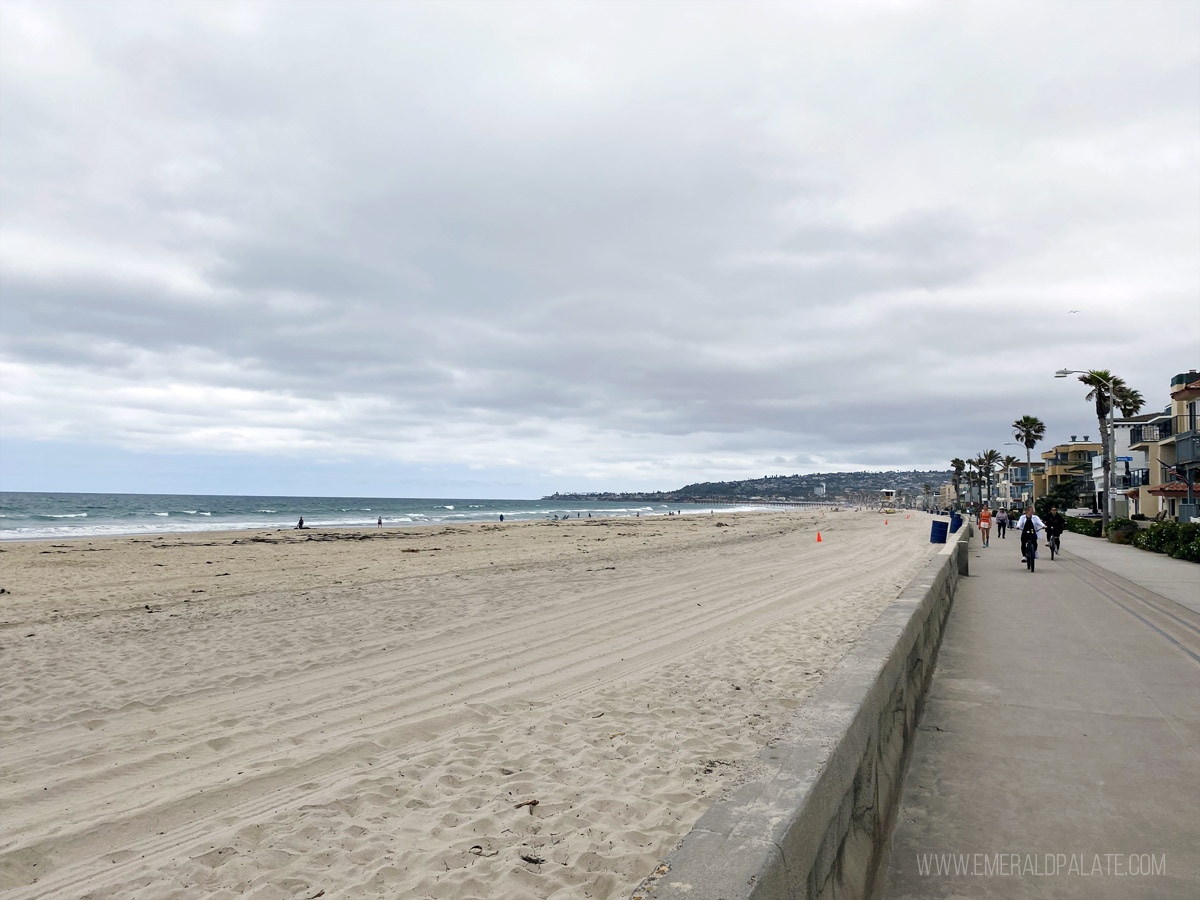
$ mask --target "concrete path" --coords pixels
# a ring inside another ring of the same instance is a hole
[[[926,898],[1200,898],[1200,566],[1067,533],[1063,553],[1053,563],[1043,549],[1034,575],[1021,564],[1015,535],[982,548],[973,537],[969,577],[960,582],[907,773],[882,895],[887,900]]]

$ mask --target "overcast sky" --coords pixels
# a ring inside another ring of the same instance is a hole
[[[1172,375],[1200,365],[1200,5],[1190,0],[987,2],[232,3],[0,2],[0,406],[0,489],[515,497],[570,490],[670,489],[693,481],[866,468],[947,468],[949,458],[1006,446],[1015,417],[1038,415],[1055,441],[1097,431],[1083,385],[1051,378],[1055,368],[1110,368],[1161,408]]]

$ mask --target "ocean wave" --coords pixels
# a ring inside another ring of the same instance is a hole
[[[452,505],[447,505],[439,507],[448,510],[453,510],[456,508]]]
[[[158,516],[169,516],[169,512],[154,512],[153,515]]]
[[[262,514],[276,514],[278,510],[268,509],[260,509],[255,512]]]
[[[66,518],[73,518],[88,517],[88,513],[84,512],[83,513],[63,514],[46,514],[40,517],[57,519]]]

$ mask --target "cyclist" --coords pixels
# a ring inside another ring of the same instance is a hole
[[[1045,532],[1046,525],[1035,513],[1033,506],[1029,506],[1017,522],[1015,527],[1019,534],[1023,562],[1029,563],[1030,559],[1036,559],[1037,554],[1036,550],[1038,541]],[[1033,565],[1028,568],[1033,572]]]
[[[1060,544],[1060,537],[1066,527],[1066,523],[1065,519],[1058,511],[1057,506],[1052,506],[1045,521],[1048,540],[1054,541],[1056,551]]]

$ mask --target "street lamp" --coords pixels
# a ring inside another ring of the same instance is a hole
[[[1111,470],[1115,453],[1115,441],[1113,415],[1115,403],[1115,392],[1112,383],[1100,377],[1093,371],[1063,369],[1056,370],[1054,378],[1064,378],[1072,374],[1079,374],[1088,375],[1105,385],[1109,389],[1108,402],[1108,434],[1106,444],[1104,448],[1103,475],[1104,501],[1102,507],[1102,534],[1107,534],[1108,523],[1111,512]]]

